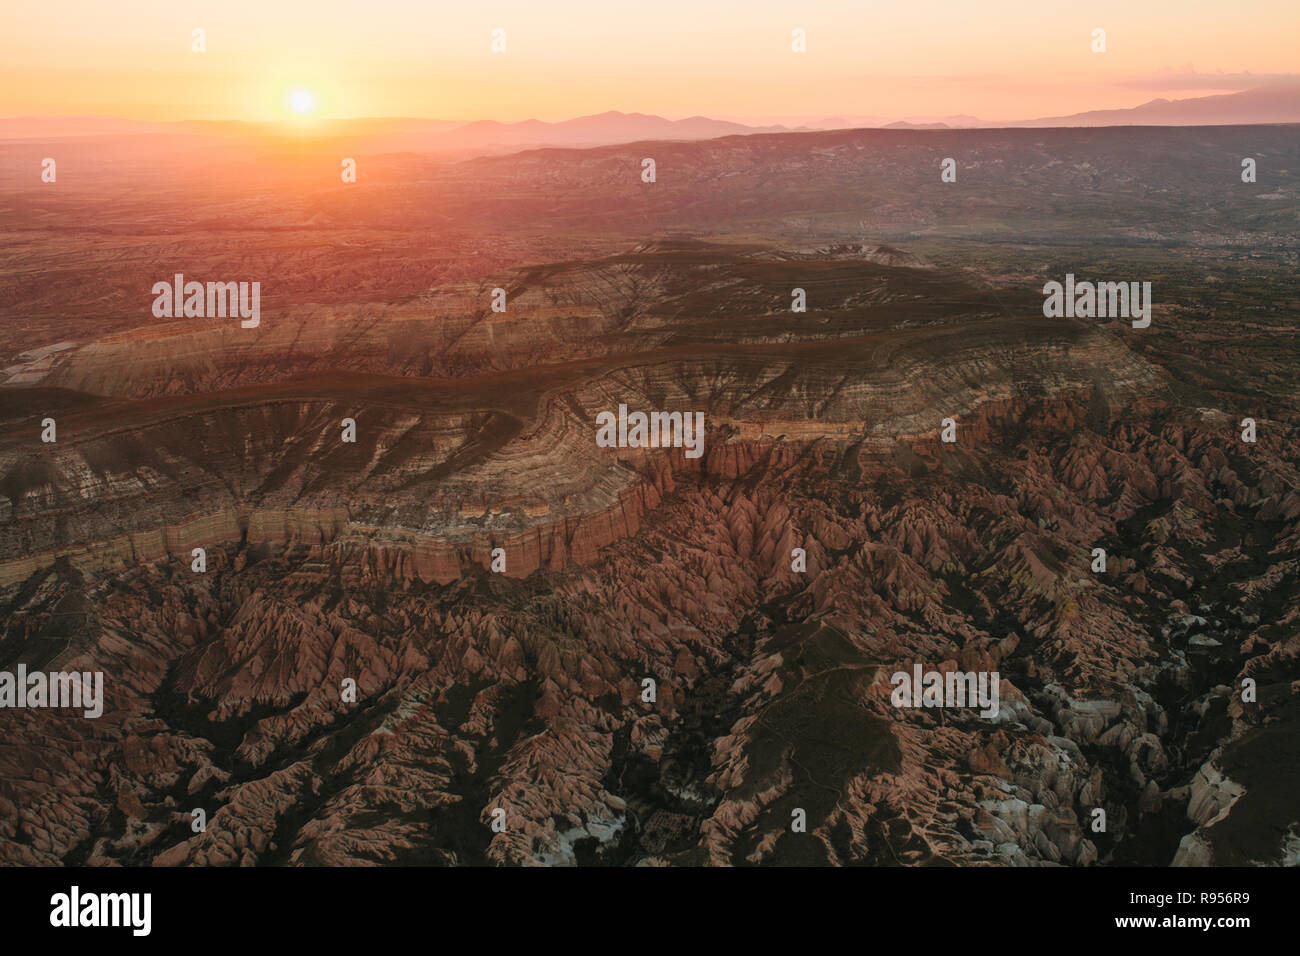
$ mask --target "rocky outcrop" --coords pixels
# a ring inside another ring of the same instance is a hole
[[[736,310],[709,311],[705,296],[687,323],[658,307],[708,274],[729,288],[734,275],[693,262],[690,281],[659,268],[679,250],[646,249],[654,293],[641,302],[632,276],[606,262],[605,342],[585,353],[528,365],[523,345],[499,368],[444,377],[366,374],[273,380],[158,400],[138,380],[116,398],[33,393],[60,406],[58,443],[37,446],[31,409],[5,411],[0,662],[103,671],[106,711],[95,721],[59,709],[0,709],[0,862],[164,865],[489,863],[1082,865],[1206,860],[1285,861],[1295,694],[1298,465],[1294,429],[1276,418],[1244,449],[1229,416],[1185,407],[1134,386],[1170,381],[1103,331],[1068,323],[961,315],[862,331],[883,313],[845,300],[805,327],[777,312],[761,283],[735,289],[756,304],[738,340]],[[594,413],[618,406],[706,412],[706,453],[596,447]],[[942,674],[998,672],[998,709],[894,706],[892,676],[918,665]],[[965,286],[935,270],[911,270],[959,297]],[[208,548],[207,571],[189,569],[192,546]],[[939,440],[942,418],[956,420],[957,442]],[[490,549],[505,549],[505,572],[492,573]],[[341,441],[342,419],[355,420],[357,442]]]

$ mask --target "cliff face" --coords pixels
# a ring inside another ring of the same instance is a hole
[[[846,364],[842,375],[759,352],[730,360],[656,361],[633,371],[615,369],[591,384],[545,393],[532,408],[533,418],[488,407],[436,412],[422,410],[422,388],[402,397],[408,405],[376,408],[347,388],[329,399],[308,399],[310,392],[268,400],[241,393],[213,394],[179,414],[174,407],[143,401],[113,406],[111,426],[101,410],[64,417],[60,442],[41,448],[15,443],[2,465],[11,518],[4,530],[0,583],[12,583],[63,555],[82,567],[146,560],[222,541],[317,543],[343,532],[415,546],[417,568],[438,569],[429,579],[445,582],[459,575],[466,561],[484,565],[492,548],[506,548],[508,572],[523,577],[542,567],[563,568],[571,551],[589,560],[597,549],[637,530],[641,512],[672,487],[672,473],[686,469],[735,478],[775,445],[799,448],[827,441],[885,450],[901,439],[924,440],[942,427],[935,409],[960,422],[964,442],[987,440],[991,422],[1012,399],[1011,374],[1037,364],[1045,394],[1085,389],[1095,362],[1111,362],[1122,389],[1157,380],[1158,375],[1097,334],[1068,349],[1017,346],[968,349],[953,361],[924,369],[897,359],[887,374]],[[595,446],[596,416],[623,403],[634,409],[704,410],[707,437],[701,459],[687,458],[684,449],[602,449]],[[356,423],[356,443],[342,440],[346,420]],[[682,386],[708,380],[707,396]],[[371,378],[367,388],[403,383]]]
[[[1281,580],[1237,556],[1294,549],[1297,519],[1280,479],[1295,467],[1288,440],[1267,442],[1247,461],[1227,436],[1175,418],[1153,427],[1121,422],[1102,432],[1071,427],[1088,413],[1083,399],[1063,396],[1033,409],[1011,404],[987,423],[993,444],[1014,424],[1026,430],[1021,453],[905,441],[889,456],[849,442],[738,444],[704,468],[661,468],[651,522],[613,528],[609,545],[587,557],[572,534],[565,559],[513,582],[479,568],[437,585],[439,553],[342,529],[327,540],[214,546],[206,576],[172,560],[90,577],[63,562],[32,575],[12,599],[5,640],[44,648],[51,663],[110,674],[107,714],[84,739],[85,723],[54,713],[6,711],[5,794],[20,821],[4,844],[8,861],[305,862],[575,859],[597,848],[617,859],[731,862],[778,860],[1091,862],[1169,814],[1209,823],[1208,786],[1178,789],[1179,772],[1210,758],[1209,741],[1178,732],[1200,713],[1252,732],[1290,691],[1273,676],[1294,665],[1294,641],[1277,643],[1282,621],[1268,610]],[[901,711],[891,705],[889,675],[917,661],[937,669],[999,671],[1003,716],[991,723],[966,712]],[[1242,705],[1223,689],[1244,672],[1258,677],[1262,703]],[[1090,549],[1100,541],[1113,555],[1105,575],[1090,572]],[[1246,639],[1221,649],[1194,639],[1238,629]],[[788,827],[794,809],[808,814],[808,834],[798,840]],[[495,836],[486,824],[495,808],[505,809],[509,829]],[[189,832],[191,808],[208,809],[207,832]],[[791,570],[792,548],[807,551],[807,572]],[[357,703],[341,699],[346,678],[357,681]],[[657,681],[655,702],[641,700],[645,677]],[[1096,808],[1108,812],[1105,832],[1091,829]],[[1202,554],[1224,560],[1207,580]]]
[[[116,352],[100,363],[101,347],[138,348],[124,339],[61,350],[28,400],[9,409],[7,439],[0,447],[8,521],[0,531],[0,582],[12,582],[64,555],[81,568],[151,559],[220,541],[313,542],[343,533],[414,546],[416,575],[445,582],[501,546],[514,576],[557,567],[637,530],[640,512],[671,487],[671,473],[686,468],[734,477],[771,443],[806,446],[828,441],[880,448],[937,434],[945,417],[960,421],[962,442],[987,439],[989,417],[1030,386],[1045,395],[1090,390],[1101,369],[1119,392],[1154,387],[1162,377],[1107,333],[1062,320],[995,318],[975,310],[984,293],[951,277],[926,275],[918,292],[956,299],[956,316],[912,327],[927,305],[910,305],[899,326],[890,296],[862,302],[844,283],[887,285],[917,271],[826,253],[807,292],[821,301],[817,313],[790,313],[774,288],[786,264],[754,252],[649,247],[634,257],[523,272],[505,282],[523,319],[470,309],[487,291],[446,291],[433,299],[442,346],[426,349],[420,365],[442,369],[439,377],[420,376],[383,341],[429,342],[397,324],[367,323],[342,346],[328,316],[307,325],[288,321],[218,347],[206,340],[240,332],[162,328],[143,341],[129,364]],[[704,413],[707,433],[702,459],[686,459],[682,450],[602,449],[595,444],[597,415],[619,408]],[[465,351],[486,334],[492,341],[490,364]],[[58,442],[36,443],[46,415],[58,422]],[[769,310],[756,319],[736,319],[736,300]],[[730,288],[726,312],[710,297],[719,283]],[[100,398],[55,387],[94,387]]]
[[[751,305],[789,295],[777,259],[648,248],[632,261],[556,269],[549,287],[602,274],[621,291],[592,344],[587,327],[562,345],[502,323],[492,369],[467,364],[455,375],[315,374],[309,346],[278,368],[225,357],[194,373],[222,388],[168,396],[147,366],[104,396],[49,391],[5,413],[0,663],[105,672],[105,716],[91,722],[62,710],[0,709],[0,859],[7,863],[204,864],[614,861],[642,863],[1170,863],[1183,837],[1213,853],[1226,824],[1253,861],[1276,862],[1284,851],[1237,814],[1250,800],[1279,820],[1288,778],[1260,773],[1259,755],[1294,735],[1298,481],[1294,426],[1261,417],[1258,443],[1243,444],[1235,416],[1172,402],[1170,377],[1106,331],[1073,323],[989,316],[982,290],[910,265],[864,263],[862,281],[900,287],[904,270],[947,292],[942,316],[829,294],[854,261],[827,255],[823,310],[806,316],[708,307],[717,282]],[[598,448],[594,416],[619,407],[705,413],[706,450]],[[890,676],[919,664],[928,670],[998,672],[999,712],[895,707]],[[38,446],[42,402],[58,420],[58,442]],[[191,548],[207,548],[207,572],[190,570]],[[955,419],[956,442],[940,441],[943,418]],[[69,356],[65,384],[90,367]],[[342,442],[342,419],[355,420],[357,442]],[[504,573],[491,571],[491,548],[506,553]]]

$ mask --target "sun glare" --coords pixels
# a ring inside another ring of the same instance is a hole
[[[299,89],[293,91],[290,95],[290,105],[294,112],[301,114],[306,114],[313,110],[315,103],[314,96],[308,91]]]

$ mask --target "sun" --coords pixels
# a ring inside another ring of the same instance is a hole
[[[309,113],[314,109],[315,103],[315,99],[312,93],[306,90],[296,89],[290,94],[289,101],[290,105],[294,112],[301,114],[305,114]]]

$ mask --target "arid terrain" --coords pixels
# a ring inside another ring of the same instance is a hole
[[[348,143],[147,133],[0,143],[0,667],[104,672],[103,716],[58,709],[0,709],[0,864],[1234,865],[1300,863],[1300,126],[794,132],[460,157],[349,151]],[[894,706],[890,675],[916,666],[1000,675],[1000,713]],[[1152,320],[1044,317],[1043,284],[1066,277],[1152,283]],[[620,408],[704,414],[705,449],[600,447],[596,416]],[[261,283],[260,318],[155,316],[153,285],[192,280]],[[55,150],[58,183],[40,183],[40,160]],[[357,159],[357,183],[340,181],[340,157]],[[1243,156],[1258,163],[1258,182],[1241,181]]]

